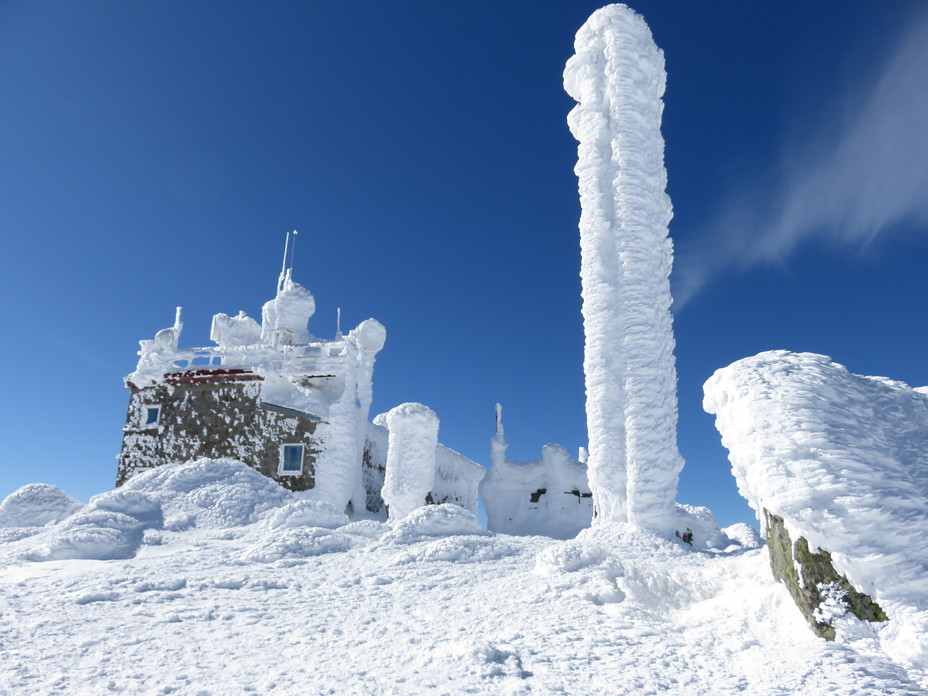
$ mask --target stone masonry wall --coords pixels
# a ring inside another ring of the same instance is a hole
[[[315,459],[319,451],[318,440],[315,436],[316,422],[258,408],[260,386],[255,382],[162,385],[140,388],[130,385],[130,399],[116,482],[117,487],[140,471],[160,465],[204,457],[216,458],[229,457],[243,462],[291,490],[306,490],[314,487]],[[281,444],[305,444],[303,470],[301,475],[279,475]],[[147,405],[161,405],[157,428],[145,427],[144,421]]]

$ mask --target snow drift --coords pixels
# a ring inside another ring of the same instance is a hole
[[[737,362],[717,372],[706,382],[704,408],[714,415],[741,491],[761,519],[763,509],[781,517],[792,538],[805,537],[813,551],[816,547],[830,551],[836,569],[864,593],[876,599],[892,620],[879,631],[887,650],[903,662],[928,660],[928,455],[928,395],[887,378],[857,376],[822,355],[770,351]]]
[[[0,504],[0,527],[36,527],[58,522],[84,507],[81,502],[69,496],[57,487],[49,484],[33,483],[22,487],[9,495]]]

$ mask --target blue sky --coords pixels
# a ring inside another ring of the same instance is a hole
[[[387,325],[388,338],[375,372],[374,414],[406,401],[426,402],[440,415],[442,441],[486,465],[496,401],[502,402],[511,458],[533,460],[547,441],[575,450],[585,442],[575,144],[564,121],[572,103],[560,84],[575,32],[599,4],[584,2],[183,2],[38,2],[0,1],[0,286],[5,308],[2,356],[6,374],[0,449],[0,498],[26,482],[49,481],[84,499],[112,486],[128,395],[121,378],[134,369],[137,341],[172,323],[174,306],[184,306],[184,346],[207,345],[211,314],[245,310],[254,317],[275,289],[285,231],[299,228],[294,277],[317,296],[311,332],[330,338],[340,305],[345,329],[372,315]],[[712,419],[701,408],[701,386],[716,368],[766,349],[823,352],[860,374],[881,374],[916,385],[927,384],[924,270],[928,265],[928,112],[923,85],[928,84],[928,13],[920,2],[676,2],[631,2],[649,23],[668,64],[664,132],[677,257],[674,279],[681,451],[686,461],[678,499],[711,507],[723,525],[754,518],[738,494]]]

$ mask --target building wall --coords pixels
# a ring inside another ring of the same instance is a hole
[[[227,457],[238,459],[291,490],[306,490],[314,487],[316,458],[320,448],[315,434],[317,422],[258,408],[259,382],[165,384],[141,388],[130,385],[130,399],[119,462],[116,485],[120,485],[140,471],[164,464],[182,462],[202,457],[216,458]],[[279,475],[281,444],[305,444],[303,470],[300,475]],[[160,405],[161,409],[157,427],[145,427],[146,405]]]

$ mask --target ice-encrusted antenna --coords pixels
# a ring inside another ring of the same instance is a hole
[[[343,335],[340,327],[341,317],[341,309],[339,306],[337,309],[337,316],[336,337],[339,338]]]
[[[283,255],[282,266],[277,289],[278,293],[282,292],[288,280],[292,278],[293,261],[295,250],[295,237],[298,233],[297,229],[287,233],[285,239],[285,247]],[[287,260],[288,252],[290,253],[290,262],[288,270]],[[291,235],[294,240],[291,242]]]
[[[286,264],[288,251],[289,247],[290,233],[288,232],[285,237],[285,247],[283,255],[282,266],[278,281],[277,292],[280,293],[283,289],[286,276]]]
[[[288,278],[292,278],[292,271],[294,266],[295,248],[295,239],[298,234],[298,230],[293,230],[292,233],[290,248],[290,255],[291,253],[289,269]]]

